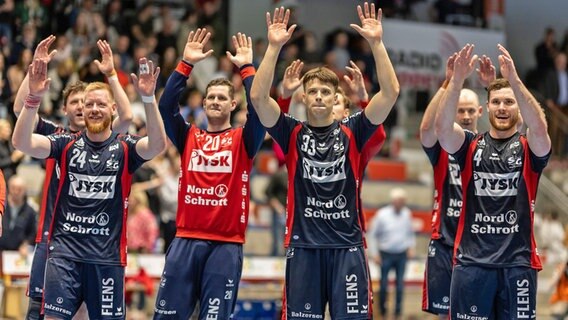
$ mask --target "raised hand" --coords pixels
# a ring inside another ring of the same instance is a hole
[[[246,34],[240,32],[232,37],[232,42],[235,49],[235,55],[232,55],[229,51],[225,51],[227,56],[233,64],[240,68],[241,67],[246,64],[251,64],[253,60],[253,55],[252,42],[251,37],[247,37]]]
[[[282,84],[282,97],[287,98],[291,97],[294,92],[302,85],[301,78],[301,72],[303,68],[304,64],[300,59],[294,61],[286,68],[283,79]]]
[[[43,96],[48,90],[51,80],[50,78],[47,78],[47,63],[46,59],[34,59],[28,69],[29,79],[29,94],[39,97]]]
[[[474,47],[475,46],[471,44],[467,44],[459,51],[454,63],[454,67],[453,78],[463,83],[468,76],[473,72],[475,63],[477,59],[477,55],[472,56]]]
[[[196,32],[192,31],[189,33],[183,54],[183,60],[189,63],[194,64],[208,57],[213,53],[213,49],[206,51],[208,52],[203,52],[205,46],[211,37],[211,33],[204,28],[202,29],[200,28],[195,31]]]
[[[487,55],[483,55],[478,61],[479,68],[475,69],[478,75],[478,78],[482,86],[488,87],[491,82],[496,79],[496,70],[491,60]]]
[[[457,52],[453,54],[447,59],[446,68],[445,79],[448,83],[450,81],[453,75],[454,68],[454,64],[458,54]]]
[[[271,19],[270,13],[266,12],[266,19],[268,30],[268,40],[270,44],[279,46],[281,47],[289,40],[297,25],[293,25],[288,28],[287,26],[289,19],[290,14],[290,10],[288,9],[285,10],[284,7],[275,8],[273,19]]]
[[[505,47],[498,43],[498,49],[501,53],[498,58],[499,59],[500,69],[501,75],[511,83],[514,80],[518,78],[518,75],[512,58],[509,52],[505,48]]]
[[[369,10],[369,5],[366,1],[364,4],[364,12],[360,5],[357,6],[358,15],[362,26],[355,24],[349,24],[354,29],[370,43],[378,42],[382,41],[383,32],[382,23],[382,10],[380,9],[375,14],[375,7],[374,3],[371,4]]]
[[[352,61],[350,61],[350,67],[347,65],[346,69],[351,76],[351,78],[345,74],[343,77],[345,81],[348,85],[352,92],[356,93],[361,101],[368,101],[368,96],[365,85],[364,79],[360,70],[358,66]]]
[[[53,35],[51,35],[41,41],[36,48],[34,54],[33,59],[42,59],[46,61],[46,63],[49,63],[53,57],[57,52],[57,50],[52,50],[50,53],[49,48],[57,38]]]
[[[138,78],[133,72],[131,75],[132,82],[137,92],[142,96],[153,96],[154,94],[157,81],[160,71],[160,67],[155,67],[152,60],[148,60],[144,57],[139,59],[139,74]]]
[[[101,73],[108,77],[112,75],[115,72],[114,65],[112,49],[106,40],[97,40],[97,47],[98,47],[102,57],[101,61],[95,59],[94,62],[98,68]]]

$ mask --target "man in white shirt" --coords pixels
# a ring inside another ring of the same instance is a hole
[[[387,314],[386,303],[388,292],[388,275],[391,269],[394,269],[396,273],[396,294],[395,317],[397,319],[401,318],[401,313],[404,283],[404,276],[407,259],[412,256],[415,244],[415,236],[412,227],[412,215],[410,210],[406,205],[406,193],[403,189],[395,188],[390,192],[391,204],[379,209],[376,214],[371,223],[370,234],[370,239],[375,245],[370,247],[375,249],[371,250],[370,254],[381,267],[381,271],[379,301],[379,311],[383,317]]]

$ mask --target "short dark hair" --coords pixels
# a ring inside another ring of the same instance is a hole
[[[71,94],[82,92],[84,92],[87,85],[85,82],[79,81],[77,81],[73,83],[66,86],[66,87],[63,91],[63,103],[64,107],[67,104],[68,98]]]
[[[209,88],[213,86],[225,86],[229,87],[229,96],[232,98],[234,98],[234,87],[231,81],[228,80],[224,78],[219,78],[211,81],[208,84],[205,91],[205,95],[209,94],[208,93]]]
[[[318,79],[321,82],[331,84],[335,91],[337,92],[339,85],[339,79],[337,75],[331,70],[325,67],[318,67],[313,69],[312,69],[305,74],[303,78],[303,84],[304,90],[308,82]]]
[[[506,88],[510,88],[511,86],[507,79],[501,78],[499,78],[492,81],[487,88],[487,100],[489,101],[491,92],[494,91]]]

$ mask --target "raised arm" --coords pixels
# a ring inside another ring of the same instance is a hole
[[[547,155],[551,149],[551,143],[547,128],[547,124],[544,113],[538,102],[525,86],[517,74],[513,59],[507,50],[503,46],[499,44],[498,49],[501,53],[499,57],[500,70],[502,75],[510,84],[518,103],[521,115],[524,122],[527,126],[527,139],[530,149],[536,156],[541,157]]]
[[[29,80],[29,92],[24,102],[24,107],[21,111],[19,118],[16,122],[12,138],[13,145],[19,150],[35,158],[46,158],[50,155],[51,149],[51,141],[45,136],[34,134],[33,132],[39,106],[42,97],[48,91],[51,80],[47,78],[47,61],[44,59],[34,59],[28,70]]]
[[[45,60],[47,64],[50,62],[53,57],[57,52],[57,50],[53,50],[49,53],[49,47],[52,45],[56,38],[54,35],[51,35],[41,41],[36,48],[33,59],[40,59]],[[18,117],[21,112],[23,108],[25,100],[29,93],[29,77],[27,73],[16,93],[16,97],[14,103],[14,112]]]
[[[478,56],[472,56],[474,45],[468,44],[460,50],[454,62],[454,72],[436,114],[435,127],[438,140],[443,149],[452,154],[458,151],[465,141],[465,135],[464,131],[455,121],[459,98],[459,96],[465,80],[473,71],[475,62]]]
[[[426,108],[420,126],[420,141],[423,146],[428,148],[434,146],[438,140],[436,135],[434,122],[435,123],[436,112],[438,109],[446,89],[453,74],[454,62],[457,56],[457,53],[453,53],[448,59],[446,65],[446,71],[444,83],[442,85],[435,94]]]
[[[381,8],[375,13],[375,5],[371,4],[369,9],[369,4],[365,1],[364,8],[364,12],[361,6],[357,6],[358,15],[362,26],[355,24],[349,25],[354,29],[369,42],[375,62],[378,81],[380,86],[380,91],[374,95],[367,106],[364,111],[370,122],[376,125],[382,124],[390,112],[396,101],[400,90],[399,85],[394,69],[382,40],[383,34],[382,21],[382,13]]]
[[[276,101],[270,97],[270,89],[273,82],[275,69],[278,57],[282,47],[290,38],[297,25],[293,25],[287,28],[290,12],[282,7],[275,9],[273,19],[271,19],[270,13],[266,13],[266,18],[268,30],[268,38],[269,44],[252,85],[251,94],[251,99],[253,104],[262,124],[268,128],[274,127],[280,115],[280,109]]]
[[[252,39],[244,34],[239,32],[238,34],[232,37],[232,42],[235,49],[235,55],[232,55],[230,52],[226,52],[227,56],[233,64],[239,68],[246,94],[247,108],[247,119],[243,129],[243,134],[245,147],[250,158],[254,157],[258,151],[264,139],[266,132],[260,121],[250,98],[250,91],[255,73],[253,62],[253,56]]]
[[[113,121],[112,126],[113,131],[116,131],[122,133],[127,133],[133,118],[130,102],[127,95],[118,80],[117,74],[114,65],[112,49],[106,40],[98,40],[97,45],[102,57],[101,61],[93,60],[101,72],[107,77],[109,85],[113,93],[117,106],[118,117]]]
[[[360,101],[368,103],[369,97],[365,86],[365,82],[361,71],[357,65],[352,61],[350,61],[350,66],[347,66],[346,69],[351,77],[347,75],[343,76],[344,80],[348,85],[351,91],[356,94]]]
[[[139,61],[139,74],[138,78],[133,72],[131,75],[132,82],[136,90],[141,96],[146,115],[146,120],[147,136],[139,140],[136,145],[136,151],[143,159],[150,160],[166,149],[166,136],[163,122],[160,115],[155,97],[155,87],[160,71],[159,67],[155,68],[153,61],[142,58]]]

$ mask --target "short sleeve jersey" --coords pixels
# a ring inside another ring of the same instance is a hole
[[[458,263],[495,267],[510,267],[521,266],[542,269],[537,250],[533,230],[534,209],[539,178],[551,154],[539,158],[530,151],[526,137],[518,133],[506,139],[493,139],[488,133],[477,135],[466,130],[466,138],[464,144],[454,155],[462,170],[463,204],[459,222],[455,245],[455,258]]]
[[[431,239],[439,239],[446,245],[453,247],[462,204],[461,173],[460,167],[454,157],[441,148],[438,141],[434,146],[424,149],[433,167],[434,175],[434,198],[431,224],[432,228]]]
[[[288,195],[285,246],[313,248],[345,248],[363,244],[363,217],[360,213],[359,192],[361,180],[360,169],[361,151],[371,135],[375,132],[377,126],[372,124],[363,113],[359,112],[339,122],[334,122],[328,127],[312,127],[289,116],[282,113],[275,126],[267,130],[282,148],[285,155],[288,172]]]
[[[39,215],[37,235],[35,239],[36,243],[47,242],[49,237],[49,232],[52,220],[54,207],[59,183],[60,169],[55,158],[47,158],[45,164],[45,174],[42,197]],[[46,136],[56,133],[63,133],[68,131],[52,122],[39,117],[39,120],[35,132],[38,134]]]
[[[126,265],[126,220],[132,173],[146,161],[137,154],[135,147],[139,137],[114,133],[105,142],[92,142],[84,132],[77,134],[58,134],[47,136],[51,141],[51,153],[49,157],[57,160],[61,170],[61,177],[58,189],[51,236],[49,244],[49,254],[54,257],[64,257],[76,261],[109,265]]]

